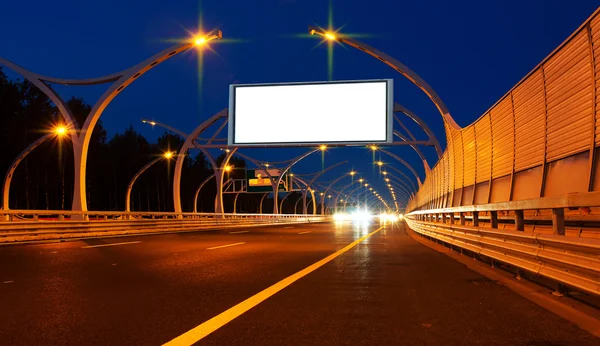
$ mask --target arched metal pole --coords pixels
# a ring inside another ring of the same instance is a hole
[[[52,78],[31,72],[7,60],[0,58],[0,64],[4,65],[23,76],[47,95],[57,108],[67,124],[68,128],[72,129],[71,134],[71,140],[73,145],[74,161],[74,190],[72,211],[87,211],[86,186],[86,169],[88,149],[93,130],[104,110],[113,99],[125,88],[141,76],[162,62],[194,47],[194,42],[185,42],[170,47],[158,53],[138,64],[126,70],[107,76],[82,80]],[[85,85],[104,84],[109,82],[113,83],[102,95],[92,108],[83,125],[79,127],[75,118],[59,95],[48,84],[77,85]],[[215,30],[207,35],[206,40],[220,39],[222,35],[220,30]]]
[[[229,161],[233,155],[237,150],[237,148],[234,148],[228,152],[225,157],[219,169],[215,173],[216,178],[217,193],[215,207],[215,213],[220,214],[224,214],[223,195],[223,181],[225,172],[225,168],[229,163]]]
[[[352,196],[353,193],[357,190],[363,187],[361,183],[361,186],[358,187],[354,189],[347,194],[348,196]],[[337,209],[337,204],[342,191],[343,191],[342,189],[338,195],[334,204],[334,208]],[[356,199],[358,201],[359,201],[357,197]]]
[[[9,210],[9,202],[10,186],[12,179],[14,173],[20,162],[22,162],[27,155],[36,148],[48,140],[57,135],[54,133],[49,133],[39,138],[28,146],[25,150],[22,151],[12,163],[8,171],[5,176],[3,186],[3,191],[2,210]]]
[[[280,204],[279,209],[282,213],[283,209],[283,205],[284,201],[293,193],[289,192],[291,193],[286,194],[281,200]]]
[[[410,184],[410,186],[409,190],[413,191],[417,191],[418,189],[410,177],[405,173],[401,170],[391,165],[386,165],[386,170],[387,174],[391,174],[387,168],[389,168],[395,171],[396,172],[404,178],[405,183]],[[400,177],[395,177],[399,180],[401,180]]]
[[[197,127],[185,138],[185,142],[180,150],[180,154],[176,162],[173,178],[173,194],[174,208],[176,213],[182,213],[181,202],[181,174],[186,155],[188,150],[196,147],[194,140],[205,130],[221,119],[227,119],[227,108],[222,110],[205,121]],[[204,150],[205,156],[210,156],[206,150]],[[216,169],[214,173],[218,175]]]
[[[388,55],[368,45],[353,38],[336,33],[334,34],[334,40],[349,45],[362,51],[378,59],[394,69],[408,79],[425,93],[435,105],[445,122],[455,129],[460,131],[460,128],[451,116],[445,104],[431,86],[412,70],[400,62]],[[309,34],[314,35],[318,35],[327,38],[326,33],[321,28],[314,26],[309,26]]]
[[[212,116],[197,127],[189,134],[162,123],[152,120],[142,119],[142,122],[155,126],[159,126],[177,134],[185,139],[180,151],[180,155],[177,159],[174,172],[173,187],[173,201],[175,212],[180,213],[182,212],[181,203],[181,178],[183,165],[189,149],[196,148],[200,149],[208,160],[216,175],[218,168],[210,152],[196,142],[197,138],[207,129],[213,125],[218,121],[222,119],[224,120],[220,128],[221,130],[226,123],[227,125],[227,118],[228,110],[226,108]],[[210,140],[211,142],[214,138],[218,134],[220,130],[219,129]]]
[[[404,165],[412,172],[416,179],[419,187],[420,187],[422,183],[418,174],[412,166],[407,162],[395,154],[387,150],[379,148],[377,148],[377,150],[386,154],[390,156],[398,161]]]
[[[268,196],[268,193],[265,193],[261,199],[260,202],[259,210],[259,214],[262,214],[263,210],[263,203],[264,199]]]
[[[125,206],[125,210],[126,212],[130,212],[130,197],[133,186],[138,177],[149,168],[156,163],[166,158],[162,156],[153,160],[141,168],[133,177],[130,181],[127,188],[126,195]]]
[[[301,196],[296,202],[294,208],[294,213],[296,216],[297,212],[297,208],[298,204],[302,199]]]
[[[308,187],[312,188],[316,180],[325,173],[330,170],[340,165],[348,163],[348,161],[344,161],[337,163],[326,168],[321,171],[316,173],[308,183]],[[308,210],[306,197],[308,190],[304,190],[302,194],[303,202],[303,213],[306,214],[308,213]],[[316,210],[313,210],[315,214],[316,216]]]
[[[329,191],[332,187],[334,185],[338,182],[344,178],[349,175],[351,176],[351,174],[349,173],[347,173],[334,180],[327,186],[324,192],[324,196],[326,197],[327,196]],[[325,207],[323,203],[321,209],[321,214],[324,214],[325,210]]]
[[[423,120],[414,113],[406,108],[400,104],[396,102],[394,106],[394,112],[399,112],[403,113],[417,123],[420,127],[429,137],[430,141],[433,141],[434,146],[439,159],[443,153],[440,143],[437,138],[433,132]]]
[[[215,177],[215,174],[213,174],[208,177],[200,184],[195,193],[194,200],[194,213],[197,213],[197,203],[200,192],[204,185],[209,181]]]
[[[405,181],[391,173],[386,171],[386,175],[383,178],[386,184],[391,183],[389,182],[394,182],[402,185],[400,185],[407,194],[410,195],[414,192],[411,188]]]
[[[359,181],[353,181],[353,182],[345,186],[339,191],[334,200],[334,209],[337,210],[337,203],[339,199],[339,198],[345,190],[349,187],[353,185]],[[362,182],[360,185],[362,186]]]
[[[235,194],[233,208],[233,214],[236,214],[237,212],[237,201],[240,193],[239,192]]]
[[[273,213],[278,215],[278,196],[279,184],[280,184],[283,177],[287,172],[293,166],[300,161],[313,153],[321,151],[321,149],[314,149],[300,156],[293,161],[286,167],[283,169],[277,180],[275,184],[273,184],[274,205],[274,209]]]

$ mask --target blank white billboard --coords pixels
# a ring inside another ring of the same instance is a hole
[[[392,141],[392,120],[393,114],[392,79],[378,80],[269,84],[238,84],[230,86],[229,125],[228,145],[239,146],[265,146],[327,144],[385,143]]]

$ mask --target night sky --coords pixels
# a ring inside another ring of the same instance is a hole
[[[188,52],[167,61],[140,78],[123,92],[109,105],[101,119],[110,136],[131,125],[152,141],[164,131],[141,123],[140,118],[151,118],[189,132],[203,120],[227,106],[229,83],[308,81],[328,80],[327,49],[317,38],[305,38],[309,24],[327,27],[330,6],[328,0],[283,0],[157,1],[149,0],[59,1],[3,1],[0,12],[0,55],[30,70],[53,77],[76,78],[96,77],[125,69],[171,45],[174,39],[185,39],[198,28],[201,17],[203,29],[220,28],[228,41],[211,44],[215,52],[205,52],[202,72],[198,73],[197,52]],[[431,85],[445,102],[460,126],[468,125],[482,114],[576,29],[598,6],[598,0],[518,0],[450,1],[336,0],[331,3],[334,28],[343,27],[341,33],[362,34],[359,39],[391,55],[415,71]],[[333,80],[395,78],[395,100],[425,119],[445,146],[442,120],[433,105],[422,92],[388,66],[353,48],[336,46],[334,50]],[[320,155],[316,155],[297,168],[298,173],[319,170],[324,166],[345,160],[351,161],[322,180],[329,180],[353,167],[371,181],[380,181],[378,170],[373,166],[371,153],[363,148],[339,148],[328,150],[322,164]],[[107,86],[56,87],[63,97],[82,96],[89,103],[94,103]],[[307,149],[262,149],[244,151],[263,161],[277,161],[298,155]],[[423,168],[409,147],[401,147],[393,151],[410,161],[423,176]],[[433,149],[426,151],[432,167],[436,160]],[[383,184],[377,183],[377,190],[384,192]],[[393,159],[381,157],[388,164]]]

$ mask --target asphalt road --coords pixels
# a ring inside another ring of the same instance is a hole
[[[0,345],[160,345],[177,337],[283,279],[310,266],[378,228],[378,224],[366,226],[352,225],[313,224],[177,234],[96,239],[63,243],[0,247]],[[296,281],[204,338],[198,344],[205,345],[424,345],[457,345],[474,344],[499,345],[598,345],[600,340],[502,286],[490,281],[459,263],[415,241],[404,232],[403,225],[383,229],[314,271]]]

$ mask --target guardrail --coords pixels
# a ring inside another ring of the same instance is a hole
[[[85,212],[58,211],[20,210],[0,211],[6,221],[0,222],[0,243],[10,243],[35,240],[45,240],[135,234],[187,231],[210,229],[222,229],[238,227],[253,227],[277,224],[286,224],[320,222],[329,220],[328,216],[274,214],[223,214],[201,213],[135,212],[99,212],[95,211]]]
[[[547,198],[449,208],[414,211],[404,216],[409,227],[418,233],[473,252],[555,280],[560,283],[575,287],[600,296],[600,219],[596,207],[600,206],[600,192],[579,193]]]

